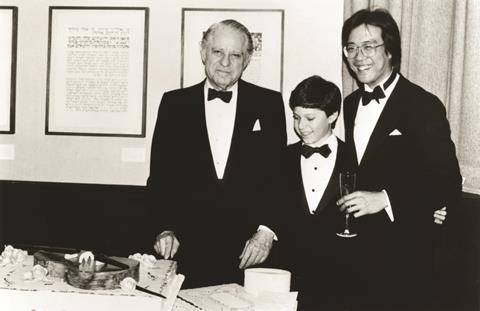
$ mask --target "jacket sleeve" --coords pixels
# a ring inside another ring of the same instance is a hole
[[[174,126],[173,122],[175,113],[174,109],[175,103],[170,93],[164,93],[158,110],[158,114],[151,146],[150,173],[147,183],[147,200],[149,215],[149,225],[154,235],[166,230],[177,231],[178,222],[178,209],[175,205],[177,194],[177,187],[175,187],[178,177],[175,173],[174,158],[174,152],[176,141],[170,131]]]
[[[416,173],[410,180],[393,180],[388,192],[394,212],[401,217],[406,216],[416,219],[421,212],[428,221],[433,223],[433,211],[445,206],[450,210],[456,208],[461,196],[461,176],[454,144],[450,137],[450,129],[445,109],[441,101],[430,93],[420,98],[419,104],[410,123],[409,135],[411,145],[406,148],[412,148],[415,156],[415,165],[412,169]],[[411,206],[422,206],[422,211],[410,209]],[[395,210],[395,206],[406,206],[405,210]]]
[[[279,209],[281,205],[281,196],[279,192],[281,188],[282,176],[281,174],[284,168],[287,141],[285,115],[285,110],[283,100],[280,93],[275,93],[275,95],[270,103],[268,114],[265,118],[267,121],[267,141],[265,142],[269,147],[264,161],[265,177],[266,179],[263,185],[261,206],[262,206],[259,223],[267,226],[278,235],[280,231],[281,214]]]

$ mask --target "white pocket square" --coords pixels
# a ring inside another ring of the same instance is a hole
[[[253,127],[252,131],[261,131],[261,127],[260,124],[259,119],[257,119]]]
[[[390,136],[399,136],[403,134],[397,129],[393,130],[389,135]]]

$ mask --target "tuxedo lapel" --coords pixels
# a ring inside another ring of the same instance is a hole
[[[294,201],[299,203],[302,208],[303,213],[306,215],[310,215],[310,212],[303,182],[302,174],[301,169],[301,149],[302,143],[298,142],[292,145],[292,149],[291,158],[288,162],[292,169],[292,172],[288,178],[292,178],[292,184],[297,186],[296,190],[298,201],[296,200]]]
[[[337,148],[337,156],[334,168],[330,177],[329,182],[319,203],[315,212],[315,214],[321,213],[331,202],[339,197],[339,180],[340,160],[341,151],[340,142]]]
[[[190,97],[192,100],[192,106],[194,106],[194,112],[192,112],[192,116],[195,116],[197,125],[192,127],[192,131],[198,133],[198,138],[195,142],[197,152],[203,154],[207,162],[207,173],[212,176],[212,179],[218,180],[214,163],[212,151],[208,135],[208,131],[206,123],[205,106],[206,105],[204,95],[204,85],[206,80],[202,81],[204,82],[198,84],[192,88],[192,93]]]
[[[291,146],[292,149],[290,154],[290,158],[287,164],[291,165],[291,173],[289,174],[292,184],[297,185],[296,192],[296,198],[295,202],[298,202],[302,208],[303,213],[306,215],[311,215],[303,182],[303,179],[301,169],[301,149],[302,143],[299,142]],[[328,206],[339,197],[338,188],[338,174],[341,166],[340,155],[342,151],[340,146],[341,142],[339,144],[337,151],[337,157],[332,175],[330,177],[329,182],[315,211],[314,215],[321,215],[324,210]]]
[[[345,101],[344,106],[345,135],[346,147],[346,152],[349,156],[349,166],[353,169],[358,167],[358,159],[354,139],[354,134],[355,120],[358,109],[360,99],[361,95],[361,90],[359,89],[352,94],[352,95],[348,97],[348,101]]]
[[[368,162],[372,155],[377,153],[378,148],[381,148],[382,143],[388,136],[391,131],[396,128],[398,121],[402,114],[401,112],[403,108],[400,95],[403,91],[404,79],[401,75],[400,78],[395,87],[395,88],[387,101],[374,129],[368,143],[363,157],[360,166],[364,166],[364,163]]]
[[[250,95],[246,86],[240,79],[238,82],[238,89],[237,98],[235,119],[233,133],[226,165],[224,175],[224,181],[226,182],[232,174],[232,163],[235,163],[241,155],[241,151],[242,149],[241,144],[243,132],[244,133],[250,129],[244,127],[247,127],[249,123],[248,106],[251,102],[249,99]]]

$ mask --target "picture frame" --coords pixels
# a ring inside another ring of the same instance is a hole
[[[0,6],[0,134],[15,134],[15,115],[16,93],[16,67],[18,14],[18,8],[14,6]]]
[[[51,135],[109,136],[126,137],[145,137],[146,127],[146,108],[148,49],[149,7],[79,7],[49,6],[49,13],[46,116],[45,134]]]
[[[242,79],[257,85],[282,92],[283,88],[284,15],[284,9],[230,9],[182,8],[181,72],[181,87],[192,85],[199,82],[205,78],[204,69],[200,55],[200,44],[203,34],[212,24],[228,19],[234,19],[246,26],[252,35],[254,43],[254,51],[250,63],[242,75]]]

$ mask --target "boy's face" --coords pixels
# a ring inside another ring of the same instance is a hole
[[[313,145],[327,137],[331,134],[331,125],[336,119],[338,115],[338,111],[327,117],[326,113],[322,110],[314,108],[295,107],[293,111],[294,125],[295,131],[304,143],[308,145]]]

